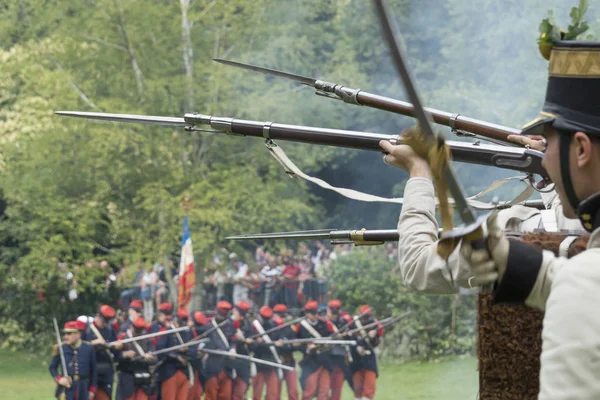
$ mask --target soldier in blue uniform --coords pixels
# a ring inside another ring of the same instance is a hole
[[[251,324],[246,317],[248,312],[251,307],[249,303],[245,301],[239,301],[232,310],[234,328],[236,329],[236,341],[237,339],[236,353],[244,355],[250,355],[250,350],[248,346],[254,341],[251,339],[246,339],[254,334],[254,330]],[[246,392],[249,386],[252,373],[251,370],[251,364],[246,361],[238,359],[229,360],[230,367],[236,371],[236,376],[232,384],[232,400],[244,400]]]
[[[332,369],[330,382],[331,386],[331,395],[330,400],[341,400],[342,388],[345,379],[351,381],[351,376],[347,361],[348,356],[346,348],[343,346],[333,346],[331,350]],[[352,318],[346,314],[342,317],[341,312],[341,301],[334,299],[329,301],[327,309],[327,317],[329,321],[339,329],[352,322]]]
[[[152,373],[151,368],[157,362],[157,358],[150,353],[155,349],[150,339],[145,339],[134,342],[126,343],[123,347],[117,368],[118,372],[117,400],[147,400],[152,391]],[[145,333],[146,321],[141,317],[137,317],[129,327],[128,330],[132,337],[140,336]]]
[[[253,400],[260,400],[262,397],[263,389],[266,385],[266,400],[277,400],[279,397],[279,385],[278,368],[262,364],[257,364],[257,373],[254,381],[253,390]],[[274,352],[277,350],[269,344],[264,338],[269,337],[271,342],[276,342],[280,337],[281,332],[276,330],[268,334],[264,335],[258,337],[252,347],[256,358],[267,361],[273,362],[277,362]],[[260,323],[265,332],[277,327],[276,322],[272,319],[273,315],[272,309],[266,305],[260,308],[258,317],[254,324]]]
[[[204,382],[204,378],[202,365],[202,361],[200,357],[193,357],[190,361],[194,374],[194,383],[188,393],[188,400],[201,400],[203,392]],[[200,311],[197,311],[193,313],[191,320],[193,321],[192,326],[192,334],[194,339],[203,334],[209,328],[208,321],[204,313]]]
[[[352,378],[355,399],[370,400],[374,398],[376,386],[376,379],[378,375],[377,361],[374,349],[379,343],[383,333],[383,328],[379,324],[376,328],[359,332],[356,338],[357,342],[357,346],[353,348],[352,356],[353,360],[350,366]],[[377,321],[373,318],[371,307],[367,305],[362,305],[359,310],[362,317],[355,321],[352,328],[359,328]]]
[[[157,369],[157,380],[160,394],[159,398],[163,400],[170,400],[187,399],[189,388],[188,358],[194,356],[196,347],[192,346],[189,348],[184,348],[159,355],[159,366]],[[156,338],[156,349],[159,350],[176,346],[189,339],[185,331],[173,334],[167,334]],[[159,307],[159,311],[165,318],[159,316],[160,326],[159,331],[167,331],[172,329],[172,305],[169,303],[165,303]]]
[[[300,380],[302,388],[302,400],[310,400],[316,395],[318,400],[329,400],[330,376],[332,369],[331,353],[328,351],[322,351],[313,343],[300,346],[299,349],[304,353],[304,357],[300,364],[302,368]],[[301,321],[298,333],[298,338],[310,338],[329,337],[333,332],[333,327],[331,323],[317,315],[318,305],[317,301],[308,301],[304,308],[306,319]]]
[[[232,374],[234,370],[227,370],[227,358],[219,355],[212,355],[204,354],[203,361],[205,366],[204,370],[205,384],[204,391],[206,400],[214,400],[227,399],[231,398],[232,386]],[[230,320],[220,328],[215,330],[209,334],[210,341],[206,346],[207,349],[213,349],[225,351],[230,351],[236,347],[236,340],[235,336],[236,332],[233,321]],[[216,326],[227,319],[232,306],[229,302],[223,301],[217,302],[216,311],[214,317],[209,323],[209,328]]]
[[[114,377],[114,359],[121,359],[120,351],[122,348],[122,344],[117,344],[109,348],[106,344],[117,340],[117,335],[112,323],[115,316],[115,310],[111,307],[107,305],[102,305],[95,317],[93,322],[88,327],[83,335],[83,339],[93,345],[96,351],[98,382],[98,390],[96,396],[96,400],[110,400],[112,397]]]
[[[55,345],[52,359],[49,368],[51,374],[58,386],[56,390],[55,397],[59,399],[70,400],[93,400],[97,386],[96,355],[92,346],[82,341],[80,331],[78,330],[76,321],[66,322],[63,330],[65,343],[61,344],[66,364],[67,372],[63,371],[61,376],[57,370],[61,362],[58,345]]]
[[[279,381],[278,393],[281,394],[283,381],[285,381],[288,395],[288,400],[298,400],[298,380],[297,376],[296,363],[293,352],[297,350],[299,345],[293,345],[289,344],[285,345],[278,341],[276,344],[279,355],[283,364],[294,368],[294,371],[283,370],[283,379]],[[283,304],[276,304],[273,309],[275,315],[272,319],[279,325],[284,325],[287,312],[287,306]],[[297,338],[297,334],[299,327],[298,325],[291,325],[280,330],[280,335],[279,339],[284,339],[288,340]]]

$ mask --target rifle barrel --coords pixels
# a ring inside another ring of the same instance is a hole
[[[223,356],[236,358],[241,359],[260,364],[263,364],[283,369],[290,371],[294,371],[294,368],[286,365],[272,362],[249,356],[235,353],[231,353],[227,351],[223,351],[219,350],[202,348],[198,350],[210,354]]]
[[[247,338],[248,339],[254,339],[260,337],[264,335],[267,335],[273,332],[283,329],[287,327],[298,323],[305,319],[307,317],[300,317],[290,321],[289,321],[285,323],[280,326],[277,326],[266,331],[262,333],[258,333]]]
[[[192,346],[207,342],[211,339],[207,338],[203,338],[201,339],[197,339],[184,343],[170,347],[158,350],[151,352],[151,354],[156,355],[162,354],[177,350],[183,348]]]
[[[107,343],[107,346],[112,346],[116,344],[123,344],[137,341],[145,339],[157,337],[168,334],[172,334],[177,333],[181,331],[189,330],[189,327],[185,326],[164,331],[146,334],[115,341]]]
[[[366,150],[381,152],[379,141],[386,140],[393,144],[398,143],[398,135],[341,130],[238,119],[218,117],[200,114],[189,113],[184,115],[185,129],[194,130],[197,125],[208,125],[213,129],[222,133],[271,139]],[[548,175],[542,165],[543,153],[535,150],[515,147],[453,141],[445,141],[450,148],[453,161],[490,166],[540,175],[546,179]],[[160,120],[167,117],[144,116],[125,114],[114,114],[83,112],[57,111],[57,115],[121,122],[133,122],[163,125],[168,123]],[[182,127],[180,119],[174,118],[177,124]]]
[[[222,59],[213,60],[223,64],[264,74],[289,79],[316,89],[316,94],[324,97],[337,99],[351,104],[364,106],[411,117],[416,117],[414,106],[410,103],[352,88],[323,80],[311,78],[248,64]],[[473,136],[478,135],[496,141],[515,146],[515,143],[507,141],[507,135],[521,135],[521,130],[487,122],[464,116],[457,113],[452,113],[431,108],[424,108],[425,112],[429,114],[435,123],[449,127],[460,136]]]

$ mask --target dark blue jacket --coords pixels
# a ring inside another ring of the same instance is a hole
[[[97,380],[96,361],[96,353],[91,345],[80,341],[77,345],[72,347],[66,344],[62,344],[62,347],[67,367],[67,372],[73,381],[72,387],[67,389],[61,386],[57,387],[55,395],[58,398],[66,389],[66,394],[67,400],[74,400],[76,392],[78,400],[88,400],[88,391],[95,392],[98,386]],[[51,362],[49,368],[52,377],[57,381],[62,375],[58,371],[59,365],[62,371],[61,361],[58,346],[55,345]]]

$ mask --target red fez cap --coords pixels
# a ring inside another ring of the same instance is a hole
[[[173,309],[173,305],[172,304],[167,302],[168,303],[164,303],[160,304],[159,308],[159,312],[166,314],[172,314]]]
[[[194,312],[193,316],[195,324],[200,325],[205,325],[209,322],[208,321],[204,313],[200,311],[195,311],[197,312]]]
[[[86,325],[83,321],[77,320],[75,322],[79,331],[82,331],[86,329]]]
[[[263,318],[270,319],[273,315],[273,311],[270,307],[266,306],[264,306],[260,308],[260,314]]]
[[[316,312],[318,309],[318,303],[315,301],[310,301],[306,303],[304,309],[306,311],[312,311]]]
[[[133,300],[130,304],[129,308],[132,308],[138,310],[136,311],[140,311],[143,309],[143,305],[141,301],[139,300]]]
[[[99,310],[100,315],[106,319],[111,319],[115,317],[115,311],[111,306],[107,305],[102,305],[100,308],[100,312]]]
[[[225,301],[219,301],[216,307],[217,311],[223,314],[227,314],[232,308],[232,306],[229,302]]]
[[[236,307],[241,313],[246,314],[250,308],[251,307],[249,303],[245,301],[241,301],[236,304]]]
[[[133,321],[133,325],[135,329],[140,330],[142,330],[146,328],[146,322],[144,318],[142,317],[138,317]]]
[[[285,313],[287,310],[287,306],[284,304],[276,304],[273,309],[274,312],[279,313]]]
[[[70,321],[65,323],[63,331],[65,333],[79,333],[79,331],[77,321]]]
[[[370,306],[366,305],[362,305],[359,310],[360,314],[369,315],[371,315],[372,311]]]
[[[177,318],[180,320],[187,320],[189,317],[189,313],[186,309],[182,308],[180,308],[177,312]]]
[[[340,306],[341,308],[341,304],[340,300],[334,299],[329,301],[328,306],[331,310],[339,310]]]

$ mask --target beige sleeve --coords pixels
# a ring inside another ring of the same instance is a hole
[[[598,304],[600,304],[600,269],[598,265],[600,249],[588,250],[568,260],[556,259],[547,263],[544,256],[544,262],[548,267],[545,273],[548,277],[545,287],[549,285],[548,280],[551,280],[552,292],[539,290],[538,294],[530,296],[530,300],[545,300],[544,328],[542,333],[543,343],[541,360],[539,400],[558,399],[600,399],[600,380],[598,376],[600,369],[600,322],[598,315]]]
[[[458,286],[468,287],[468,281],[471,274],[469,269],[457,250],[452,253],[446,263],[437,253],[438,224],[435,218],[435,199],[433,183],[429,180],[424,178],[413,178],[408,180],[404,192],[404,201],[398,223],[399,240],[398,249],[398,262],[402,277],[406,285],[415,290],[428,293],[449,294],[458,292]]]
[[[551,251],[543,251],[543,256],[542,265],[539,271],[534,285],[525,302],[525,304],[531,307],[540,309],[542,311],[546,309],[546,304],[553,284],[554,278],[568,260],[568,259],[560,257],[556,257]]]

